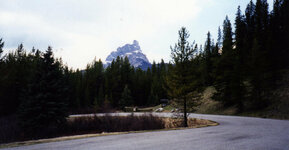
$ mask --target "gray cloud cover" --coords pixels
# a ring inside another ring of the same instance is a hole
[[[230,13],[233,17],[237,7],[240,3],[244,7],[249,0],[243,1],[242,2],[235,0],[230,1],[226,0],[157,0],[59,0],[0,0],[0,36],[5,40],[5,49],[10,50],[16,48],[18,44],[23,43],[28,50],[33,46],[40,49],[45,50],[50,44],[56,52],[56,56],[62,57],[64,61],[71,67],[78,68],[84,68],[88,62],[92,61],[94,57],[104,60],[107,55],[118,47],[126,43],[130,43],[135,39],[139,41],[144,53],[147,54],[150,61],[154,60],[158,61],[163,57],[167,62],[169,59],[170,51],[169,46],[174,44],[177,39],[177,31],[182,26],[187,26],[191,32],[192,40],[195,39],[199,42],[204,42],[206,31],[211,30],[214,34],[219,24],[220,26],[226,13]]]

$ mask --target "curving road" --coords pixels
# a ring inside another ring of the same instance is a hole
[[[283,120],[266,119],[246,117],[227,116],[215,115],[209,115],[191,114],[190,117],[191,117],[213,120],[221,124],[220,125],[211,127],[180,130],[162,131],[139,133],[135,133],[118,135],[104,136],[89,138],[65,141],[32,145],[28,146],[16,147],[9,149],[22,150],[178,150],[236,150],[289,150],[289,121]],[[156,114],[162,116],[171,116],[170,112],[165,114]],[[119,114],[123,116],[127,114]]]

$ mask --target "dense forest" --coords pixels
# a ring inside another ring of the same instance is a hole
[[[144,70],[132,67],[127,58],[118,57],[105,69],[101,60],[95,60],[88,64],[85,70],[72,69],[63,64],[62,60],[54,57],[52,47],[48,47],[46,51],[36,49],[26,50],[21,43],[16,50],[3,54],[4,40],[0,40],[0,116],[17,114],[20,120],[24,120],[22,126],[31,128],[45,126],[49,124],[60,124],[69,113],[77,113],[92,110],[96,112],[103,112],[109,110],[119,110],[127,106],[153,106],[159,104],[161,99],[168,99],[177,98],[182,94],[188,94],[197,91],[202,91],[205,87],[214,86],[218,92],[213,96],[214,100],[222,102],[226,106],[237,106],[239,112],[262,109],[271,104],[271,90],[276,88],[284,70],[288,70],[289,64],[289,47],[287,43],[289,39],[289,0],[275,0],[273,10],[269,12],[267,0],[257,0],[256,3],[250,2],[243,13],[239,7],[237,11],[234,26],[226,16],[222,28],[218,28],[218,37],[215,41],[208,31],[206,43],[202,46],[187,41],[189,34],[185,28],[181,29],[179,33],[186,33],[186,37],[181,37],[185,34],[179,34],[180,38],[184,38],[186,49],[190,49],[186,59],[178,58],[177,51],[184,44],[180,39],[175,47],[171,48],[173,61],[166,63],[162,60],[160,64],[153,63],[151,68]]]

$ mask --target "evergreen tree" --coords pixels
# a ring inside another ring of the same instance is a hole
[[[247,61],[249,60],[248,55],[249,52],[245,45],[246,43],[246,41],[244,41],[246,36],[246,27],[245,18],[241,11],[240,7],[239,5],[238,10],[236,15],[235,24],[235,51],[237,56],[236,59],[237,64],[236,68],[239,68],[239,74],[240,72],[241,76],[245,76],[246,74],[244,73],[250,71],[246,69],[249,67],[248,66]]]
[[[212,77],[213,64],[212,63],[212,55],[213,47],[211,37],[211,35],[209,31],[207,34],[207,39],[205,44],[204,55],[204,65],[203,69],[204,69],[203,73],[204,81],[204,85],[212,85],[213,78]]]
[[[16,50],[8,53],[2,59],[1,66],[1,77],[0,94],[0,98],[3,103],[2,107],[0,110],[3,114],[12,114],[16,112],[21,102],[20,98],[22,89],[28,88],[27,87],[27,83],[31,80],[33,79],[32,76],[34,72],[34,57],[31,53],[27,55],[26,51],[24,49],[22,44],[20,44]]]
[[[248,68],[248,73],[247,71],[246,76],[250,76],[250,73],[252,69],[251,63],[252,57],[252,50],[254,38],[254,34],[256,26],[255,23],[255,7],[256,7],[252,0],[251,0],[249,4],[248,4],[245,12],[246,28],[244,43],[245,48],[248,51],[247,56],[248,60],[246,60],[246,64],[245,64]]]
[[[23,99],[21,108],[19,111],[19,116],[21,120],[21,124],[25,131],[29,134],[36,135],[43,131],[49,131],[50,129],[54,129],[62,125],[66,120],[67,112],[66,108],[67,104],[66,97],[67,99],[67,88],[64,82],[61,64],[53,58],[52,48],[48,46],[48,49],[38,63],[37,70],[33,81],[29,84],[28,88],[24,90],[23,95]],[[49,134],[48,132],[44,134]]]
[[[289,1],[287,0],[282,0],[281,3],[282,4],[280,10],[282,15],[281,17],[281,21],[282,29],[281,29],[283,32],[284,38],[282,38],[281,42],[283,46],[282,47],[284,53],[284,57],[282,57],[283,59],[282,64],[284,64],[284,68],[288,68],[289,66],[289,49],[288,45],[284,44],[287,43],[289,40]]]
[[[217,43],[216,43],[220,49],[221,46],[222,48],[222,32],[220,26],[218,28],[218,34]]]
[[[272,64],[271,69],[275,71],[286,68],[289,66],[288,60],[289,58],[289,50],[288,46],[284,43],[289,40],[289,34],[288,29],[289,29],[288,25],[289,23],[288,19],[289,17],[288,12],[289,14],[288,7],[289,9],[288,2],[285,0],[275,0],[273,10],[270,17],[270,28],[269,30],[271,35],[268,37],[270,37],[269,41],[271,45],[269,53],[271,60]]]
[[[1,37],[0,42],[0,61],[2,61],[2,56],[4,44],[4,42]]]
[[[6,106],[6,102],[7,103],[3,96],[4,96],[4,93],[1,92],[3,92],[5,87],[4,86],[5,82],[4,80],[6,79],[3,79],[4,75],[4,64],[2,56],[4,44],[4,40],[3,42],[1,37],[0,42],[0,78],[1,76],[0,81],[0,116],[4,114],[5,114],[5,110],[4,112]]]
[[[247,50],[245,45],[246,41],[244,41],[245,37],[246,29],[245,17],[241,12],[240,6],[239,6],[236,14],[235,25],[235,48],[234,50],[235,54],[235,58],[233,74],[233,81],[232,87],[233,85],[232,92],[232,98],[234,102],[237,106],[239,110],[239,111],[243,111],[244,107],[245,92],[245,88],[243,83],[247,74],[244,72],[248,72],[247,67],[248,69],[247,60],[249,60],[248,53],[250,52]]]
[[[148,99],[148,105],[154,105],[159,104],[159,95],[161,94],[160,91],[161,90],[160,83],[159,79],[157,75],[153,75],[152,77],[150,91]]]
[[[159,67],[160,71],[159,80],[160,85],[159,96],[158,98],[162,99],[166,99],[168,98],[167,93],[165,89],[165,78],[167,75],[168,69],[167,64],[165,64],[163,59],[161,59],[160,68]]]
[[[231,76],[233,68],[233,50],[232,31],[231,24],[227,16],[223,24],[223,41],[222,54],[220,59],[218,63],[217,70],[217,77],[216,86],[217,92],[214,96],[214,99],[221,101],[222,101],[226,104],[231,104],[231,94],[229,85],[231,80]]]
[[[125,85],[125,87],[122,93],[121,97],[120,104],[119,104],[122,109],[124,109],[125,106],[132,106],[133,104],[133,100],[131,96],[131,92],[128,87],[128,85]]]
[[[196,88],[194,83],[195,83],[193,79],[192,78],[191,69],[192,69],[190,65],[193,58],[194,49],[187,40],[189,38],[189,34],[186,28],[182,27],[179,31],[179,39],[177,44],[175,44],[175,48],[171,47],[171,56],[173,60],[174,64],[170,73],[166,81],[169,88],[168,91],[170,96],[179,100],[183,104],[184,118],[183,123],[184,127],[187,127],[187,106],[188,94],[193,91]]]
[[[117,107],[119,104],[119,99],[120,99],[123,88],[121,82],[121,70],[120,72],[121,61],[120,57],[117,57],[117,59],[112,61],[111,65],[108,67],[106,73],[107,73],[106,84],[107,91],[107,95],[111,96],[109,100],[113,107]]]
[[[250,72],[251,72],[251,82],[252,86],[251,97],[252,108],[257,109],[263,108],[268,104],[268,100],[263,99],[267,96],[264,95],[269,91],[270,85],[272,85],[272,75],[270,71],[270,62],[271,64],[269,57],[269,51],[268,32],[268,4],[266,0],[257,0],[256,2],[255,13],[255,17],[254,15],[256,27],[255,28],[253,44],[252,49],[252,53],[251,64],[252,68]]]
[[[121,83],[122,81],[121,87],[124,88],[125,86],[126,85],[131,86],[132,84],[132,71],[133,71],[128,58],[126,57],[125,57],[121,65]]]
[[[217,86],[216,84],[217,93],[214,96],[215,99],[221,101],[227,106],[233,105],[237,104],[239,109],[242,109],[241,95],[242,93],[242,86],[241,81],[236,63],[237,63],[236,51],[237,50],[233,49],[233,41],[232,36],[233,36],[231,24],[227,16],[224,21],[223,28],[223,44],[222,53],[218,66]]]

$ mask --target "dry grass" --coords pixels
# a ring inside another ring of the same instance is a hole
[[[135,116],[134,114],[127,116],[108,116],[110,115],[102,116],[93,116],[77,117],[68,119],[67,128],[68,129],[68,133],[76,134],[83,133],[92,133],[111,132],[134,131],[145,130],[149,130],[160,129],[164,128],[164,123],[161,117],[154,116],[150,114],[150,115]]]
[[[201,104],[195,108],[195,113],[206,114],[215,114],[230,115],[234,115],[237,113],[237,109],[235,106],[227,107],[225,108],[221,102],[216,101],[212,99],[212,97],[216,91],[216,89],[212,86],[210,86],[205,89],[202,95],[202,97],[200,101]]]
[[[209,120],[199,119],[193,118],[189,118],[188,121],[188,127],[191,128],[196,128],[200,127],[211,126],[218,125],[217,123]],[[183,119],[173,118],[163,118],[163,119],[165,123],[165,128],[167,129],[178,128],[182,127],[183,121]]]
[[[0,145],[0,148],[7,147],[13,147],[18,146],[35,144],[42,143],[59,141],[76,139],[83,138],[100,136],[121,134],[134,133],[144,132],[151,131],[158,131],[175,129],[186,129],[181,127],[182,125],[182,119],[168,118],[163,118],[154,116],[150,114],[151,115],[137,116],[98,116],[93,116],[77,117],[69,118],[68,122],[66,126],[59,135],[54,135],[61,137],[54,138],[34,140],[21,142],[17,142],[6,144]],[[188,121],[189,128],[195,128],[218,125],[218,123],[211,121],[207,120],[190,118]]]

